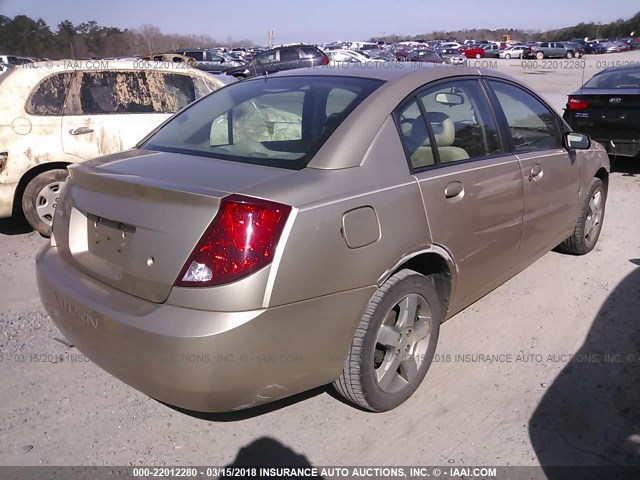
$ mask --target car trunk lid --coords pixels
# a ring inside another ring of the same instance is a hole
[[[178,154],[143,151],[131,151],[102,158],[70,168],[70,177],[60,201],[53,227],[54,239],[62,257],[82,271],[108,285],[149,301],[161,303],[166,300],[181,269],[197,243],[217,213],[222,198],[232,193],[246,193],[253,186],[293,172],[287,170]]]

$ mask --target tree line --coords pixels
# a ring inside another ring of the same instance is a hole
[[[166,34],[154,25],[144,25],[136,29],[124,29],[100,26],[96,21],[85,22],[75,25],[67,20],[60,22],[55,31],[41,19],[35,20],[22,14],[12,18],[0,14],[0,53],[21,56],[55,59],[123,56],[165,52],[182,48],[226,46],[252,46],[253,42],[249,40],[234,41],[231,37],[224,41],[217,40],[208,35],[188,35]]]
[[[620,19],[607,24],[587,23],[581,23],[575,26],[546,32],[543,36],[543,40],[562,40],[574,38],[605,39],[612,39],[630,37],[640,37],[640,11],[632,17],[626,20]]]
[[[633,36],[640,37],[640,12],[627,20],[619,19],[608,24],[584,23],[569,27],[546,31],[506,28],[493,30],[487,29],[468,29],[452,31],[436,31],[414,35],[401,35],[391,34],[380,37],[372,37],[370,41],[382,40],[388,42],[446,39],[455,39],[459,40],[470,39],[478,40],[499,41],[503,39],[503,35],[509,35],[512,40],[525,41],[544,41],[567,40],[575,38],[587,38],[591,39],[600,38],[616,39]]]

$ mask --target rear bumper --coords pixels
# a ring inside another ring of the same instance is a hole
[[[340,373],[355,329],[367,303],[375,291],[375,287],[368,287],[277,307],[245,312],[215,312],[189,309],[166,304],[157,304],[131,296],[99,282],[75,269],[60,258],[55,247],[46,245],[36,257],[38,287],[43,304],[56,325],[77,349],[105,370],[126,383],[152,397],[169,404],[197,411],[222,411],[237,410],[262,404],[332,382]]]

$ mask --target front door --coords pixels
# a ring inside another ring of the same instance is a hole
[[[511,136],[513,150],[520,162],[524,183],[524,231],[522,244],[519,256],[519,263],[525,263],[534,259],[552,249],[568,237],[576,222],[578,213],[576,209],[579,192],[579,166],[574,155],[570,154],[563,146],[561,122],[558,116],[546,105],[531,93],[516,85],[502,81],[490,80],[489,84],[494,92]]]

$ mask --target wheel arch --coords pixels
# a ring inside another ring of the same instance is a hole
[[[30,181],[38,175],[44,172],[57,169],[65,169],[73,163],[70,162],[47,162],[35,166],[24,173],[20,179],[20,180],[14,194],[13,205],[13,214],[23,214],[22,207],[22,197],[26,188]]]
[[[415,271],[431,279],[438,294],[442,300],[445,313],[445,318],[451,304],[451,298],[455,291],[455,287],[457,278],[457,271],[452,257],[447,250],[438,246],[434,245],[429,248],[408,254],[404,256],[390,269],[385,272],[378,281],[379,286],[383,284],[386,280],[401,270],[406,269]]]
[[[603,183],[606,191],[608,192],[609,180],[609,172],[603,167],[602,167],[595,173],[595,177],[600,179]]]

